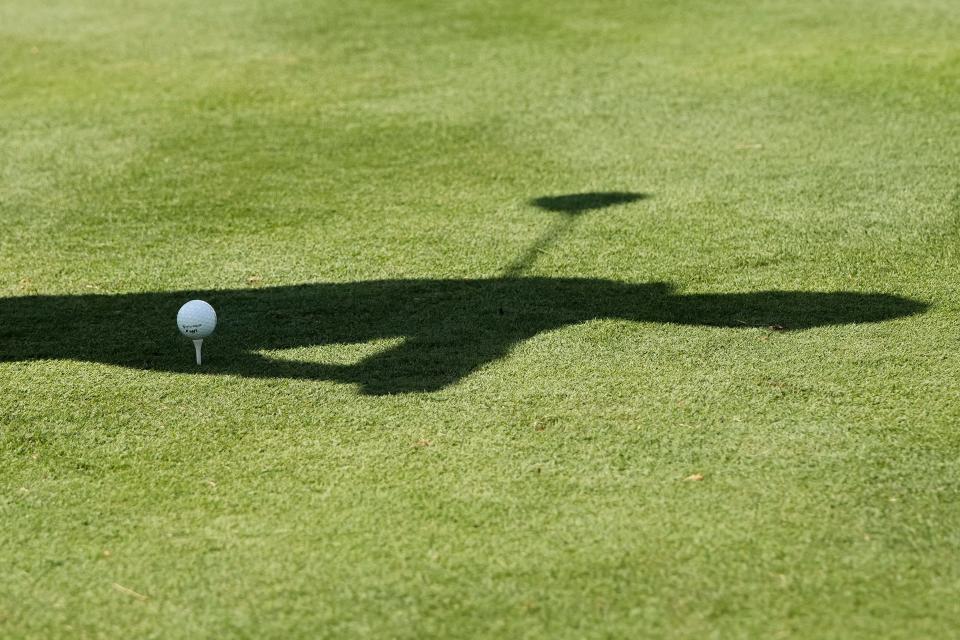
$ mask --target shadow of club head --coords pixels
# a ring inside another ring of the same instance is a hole
[[[607,192],[588,192],[547,196],[543,196],[530,200],[531,205],[546,211],[574,215],[606,208],[617,205],[626,204],[649,198],[648,194],[637,192],[611,191]]]

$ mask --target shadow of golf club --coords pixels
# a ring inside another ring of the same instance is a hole
[[[538,257],[570,232],[584,213],[607,208],[612,206],[626,204],[649,198],[649,194],[634,192],[586,192],[570,194],[538,197],[528,201],[533,206],[552,213],[558,213],[550,227],[521,254],[503,270],[504,277],[518,277],[526,273],[536,261]]]
[[[848,292],[762,291],[720,294],[675,294],[666,283],[631,284],[600,279],[509,277],[490,279],[420,279],[308,284],[255,289],[161,292],[102,295],[33,296],[0,298],[0,361],[59,359],[104,363],[147,370],[334,381],[357,384],[360,393],[370,395],[435,391],[455,383],[483,366],[503,358],[517,344],[540,333],[601,318],[735,329],[753,326],[779,325],[790,331],[830,325],[884,321],[926,311],[926,303],[892,295]],[[333,344],[363,343],[392,337],[401,341],[354,364],[329,364],[282,360],[265,356],[259,351]],[[207,342],[205,365],[196,367],[190,343],[178,334],[174,321],[179,305],[192,298],[207,299],[221,316],[217,333]]]

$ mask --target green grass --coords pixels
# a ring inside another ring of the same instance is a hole
[[[950,637],[960,625],[960,268],[960,9],[954,1],[405,2],[14,0],[0,4],[0,636],[6,638],[270,638]],[[222,318],[200,376],[173,324],[177,306],[194,294],[212,299]],[[588,192],[635,192],[648,196],[581,213],[548,211],[551,197]]]

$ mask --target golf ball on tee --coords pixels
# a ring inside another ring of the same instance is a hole
[[[216,327],[217,319],[216,313],[212,306],[203,300],[191,300],[183,305],[177,313],[177,325],[181,333],[185,336],[192,339],[201,339],[210,336]]]

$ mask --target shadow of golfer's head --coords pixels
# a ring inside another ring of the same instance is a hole
[[[0,360],[70,359],[162,371],[338,381],[357,385],[359,393],[371,395],[435,391],[455,383],[475,370],[506,356],[515,345],[542,332],[601,318],[638,322],[734,328],[776,326],[794,330],[849,323],[878,322],[924,312],[926,303],[880,293],[769,291],[717,294],[675,294],[667,283],[626,283],[595,279],[529,277],[455,280],[415,279],[312,284],[255,289],[0,298]],[[193,298],[205,299],[216,308],[221,324],[205,347],[205,363],[199,370],[193,362],[192,345],[178,334],[174,321],[179,306]],[[333,344],[365,343],[385,340],[388,347],[351,364],[284,360],[269,351]]]
[[[579,214],[584,212],[606,208],[611,206],[625,204],[648,198],[648,194],[633,192],[589,192],[570,194],[538,197],[530,201],[531,205],[550,212],[559,212],[569,214]]]

